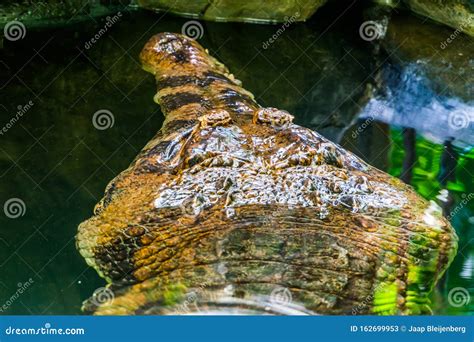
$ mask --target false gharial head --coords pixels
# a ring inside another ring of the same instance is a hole
[[[96,207],[94,216],[80,225],[77,240],[78,250],[108,283],[107,290],[113,292],[113,299],[101,302],[94,296],[84,304],[85,310],[99,314],[170,314],[196,312],[218,313],[333,314],[422,314],[430,312],[429,293],[456,254],[457,238],[448,221],[443,218],[437,205],[418,196],[411,187],[375,168],[313,131],[293,123],[293,116],[286,111],[273,108],[262,108],[221,63],[212,57],[195,41],[179,34],[163,33],[151,38],[140,55],[144,68],[155,76],[157,84],[156,100],[166,118],[162,128],[138,155],[129,168],[116,177],[106,189],[104,198]]]

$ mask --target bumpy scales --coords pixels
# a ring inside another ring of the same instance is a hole
[[[195,312],[219,313],[322,314],[422,314],[430,312],[428,295],[455,255],[457,240],[455,233],[435,203],[425,201],[404,183],[366,164],[358,158],[315,132],[292,123],[293,116],[283,110],[260,107],[228,70],[196,42],[178,34],[164,33],[153,37],[141,52],[143,67],[156,77],[158,89],[155,99],[166,117],[163,127],[141,152],[131,166],[110,183],[92,218],[80,225],[77,240],[78,251],[109,283],[107,301],[97,295],[85,302],[84,309],[95,314],[171,314]]]

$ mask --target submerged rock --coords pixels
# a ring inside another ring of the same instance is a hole
[[[92,1],[90,0],[25,0],[21,1],[11,0],[2,0],[0,4],[0,29],[12,22],[19,22],[28,27],[39,26],[51,26],[57,24],[69,24],[76,21],[90,20],[92,17],[104,15],[110,13],[126,6],[131,1],[127,0]],[[18,31],[18,24],[16,28],[12,28],[13,32]]]
[[[390,21],[383,45],[394,62],[402,65],[417,64],[420,70],[425,72],[437,92],[449,96],[456,96],[471,102],[474,98],[474,45],[471,38],[461,33],[456,34],[448,28],[431,24],[420,19],[404,15],[394,15]]]
[[[28,26],[45,26],[59,24],[63,25],[76,21],[86,20],[91,17],[105,15],[116,11],[129,5],[129,8],[141,8],[207,20],[268,23],[304,21],[310,17],[329,0],[274,0],[258,1],[236,0],[218,0],[214,1],[204,0],[112,0],[102,1],[80,0],[24,0],[20,2],[13,0],[5,0],[0,3],[0,27],[4,27],[8,23],[12,21],[19,21]],[[458,31],[474,35],[474,4],[469,0],[404,0],[404,4],[416,13],[425,16],[454,28]],[[392,7],[399,7],[399,1],[387,0],[374,0],[376,4]]]
[[[370,101],[361,114],[361,118],[371,118],[401,127],[413,128],[435,142],[440,143],[453,140],[453,144],[462,147],[474,146],[474,47],[469,37],[461,34],[452,37],[452,31],[448,28],[426,23],[416,18],[398,15],[392,17],[383,44],[389,56],[390,62],[385,66],[382,74],[383,84],[381,93]]]
[[[167,11],[184,16],[193,17],[209,20],[224,21],[268,22],[284,22],[292,18],[296,21],[306,20],[320,7],[328,0],[273,0],[259,1],[237,0],[219,0],[215,1],[201,0],[196,1],[182,0],[138,0],[139,6],[149,9],[163,11]]]
[[[293,116],[282,110],[260,107],[223,64],[213,58],[195,41],[177,34],[164,33],[154,36],[140,54],[144,68],[156,77],[158,91],[154,98],[166,116],[162,129],[145,147],[130,166],[108,185],[103,199],[96,207],[94,216],[80,225],[77,240],[78,251],[110,284],[85,303],[84,310],[98,314],[175,314],[197,312],[215,314],[365,314],[417,314],[430,312],[428,295],[453,258],[456,250],[457,237],[435,203],[420,198],[408,185],[372,167],[315,132],[292,123]]]
[[[464,32],[474,37],[474,2],[471,0],[405,0],[405,2],[412,11],[441,23],[452,27],[457,30]]]

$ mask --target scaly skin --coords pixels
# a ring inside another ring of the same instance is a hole
[[[434,203],[428,203],[402,182],[366,164],[355,156],[310,130],[293,124],[290,113],[272,108],[261,108],[226,68],[194,41],[178,34],[164,33],[153,36],[141,53],[142,66],[156,77],[158,88],[155,101],[160,104],[166,119],[161,130],[145,147],[130,166],[108,185],[103,199],[96,207],[94,216],[80,225],[77,240],[78,251],[107,281],[115,299],[103,302],[93,297],[83,305],[85,310],[97,314],[166,314],[196,312],[220,313],[329,314],[424,314],[430,312],[428,294],[456,254],[457,237]]]

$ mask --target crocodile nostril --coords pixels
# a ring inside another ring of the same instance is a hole
[[[202,116],[197,119],[199,119],[201,128],[206,128],[210,127],[223,126],[228,124],[232,122],[231,116],[230,115],[228,111],[224,110],[212,110],[211,112]]]

